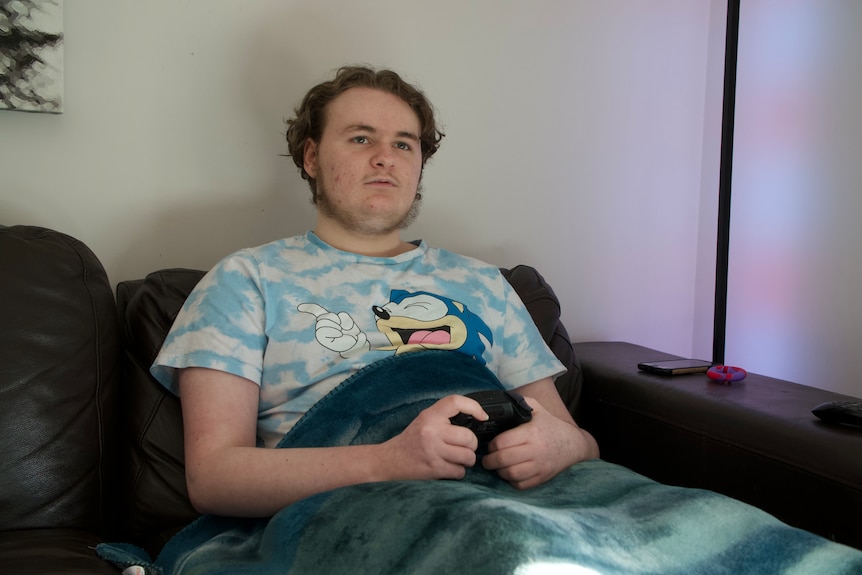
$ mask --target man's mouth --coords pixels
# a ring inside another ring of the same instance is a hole
[[[366,184],[370,185],[381,186],[386,186],[395,187],[396,183],[393,179],[387,178],[376,178],[366,181]]]

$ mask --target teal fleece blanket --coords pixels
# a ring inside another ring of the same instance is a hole
[[[546,484],[521,492],[478,465],[461,481],[404,481],[364,484],[321,493],[285,508],[270,518],[253,520],[203,515],[168,542],[155,561],[138,547],[122,544],[101,544],[96,553],[121,568],[140,564],[150,574],[409,573],[529,574],[534,573],[623,574],[775,573],[820,575],[862,573],[862,552],[787,525],[753,507],[713,492],[662,485],[622,467],[596,459],[575,465]],[[400,432],[420,411],[447,394],[502,388],[492,373],[473,359],[458,353],[435,351],[393,356],[361,370],[320,401],[284,438],[279,447],[327,446],[381,442]]]

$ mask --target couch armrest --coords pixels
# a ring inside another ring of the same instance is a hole
[[[623,465],[663,483],[714,490],[755,505],[786,522],[843,543],[862,549],[862,532],[859,528],[862,502],[862,429],[824,424],[811,414],[811,409],[822,402],[849,398],[832,392],[753,374],[734,384],[713,383],[704,373],[665,377],[639,372],[637,362],[678,357],[640,346],[619,342],[593,342],[573,344],[584,374],[581,424],[597,438],[604,459]]]

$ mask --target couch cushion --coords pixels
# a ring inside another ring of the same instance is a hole
[[[105,271],[94,254],[80,241],[61,233],[35,226],[0,227],[0,319],[0,461],[4,462],[0,478],[0,531],[42,528],[63,528],[104,531],[110,528],[111,492],[116,486],[117,371],[119,346],[115,303]]]
[[[116,568],[96,555],[94,547],[103,540],[89,531],[66,529],[38,529],[7,532],[0,534],[0,564],[5,574],[24,575],[109,575],[118,573]]]

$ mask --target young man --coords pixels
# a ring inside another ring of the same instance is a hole
[[[422,169],[442,139],[425,96],[392,72],[352,67],[340,69],[334,79],[312,88],[288,124],[289,152],[309,183],[318,212],[313,232],[235,253],[216,265],[189,297],[152,369],[155,376],[180,394],[184,419],[187,484],[192,502],[200,512],[234,516],[264,516],[311,494],[351,484],[400,479],[460,479],[476,461],[477,438],[470,430],[449,423],[459,411],[483,420],[488,417],[475,400],[455,395],[441,398],[394,438],[377,445],[299,449],[270,449],[314,403],[360,368],[392,354],[427,349],[447,349],[471,355],[490,368],[507,388],[518,389],[533,409],[533,421],[496,436],[481,463],[521,490],[539,485],[576,462],[599,456],[595,440],[575,424],[552,384],[563,368],[545,345],[519,299],[495,267],[417,242],[404,242],[400,234],[417,213]],[[380,328],[396,316],[431,317],[450,302],[470,315],[470,333],[415,330],[404,341],[397,331]]]

